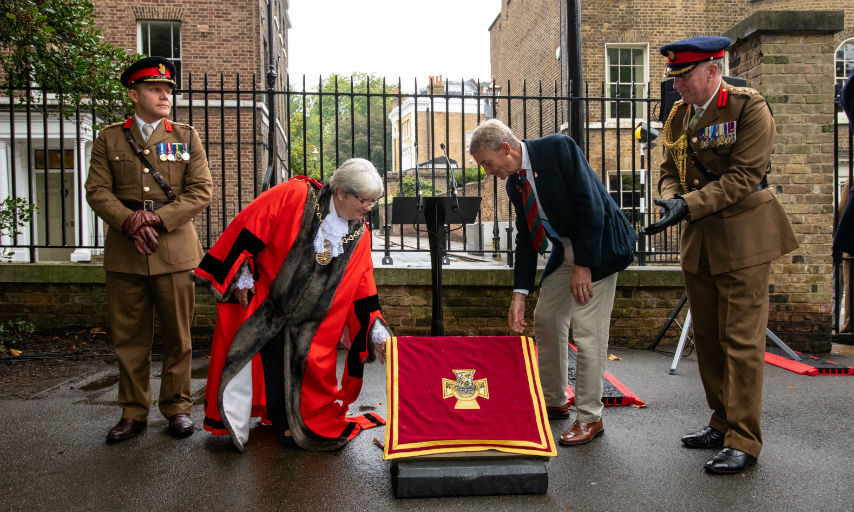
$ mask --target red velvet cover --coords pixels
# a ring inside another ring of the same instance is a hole
[[[394,337],[387,345],[387,419],[384,459],[432,454],[491,450],[548,457],[557,455],[547,416],[539,380],[535,345],[529,337]]]

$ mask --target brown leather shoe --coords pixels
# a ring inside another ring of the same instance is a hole
[[[570,405],[568,401],[567,403],[562,406],[555,406],[557,407],[547,406],[546,409],[548,419],[568,419],[570,415],[569,412]]]
[[[147,425],[147,421],[139,421],[128,418],[123,418],[107,433],[107,442],[120,442],[131,438],[137,435],[146,429]]]
[[[186,437],[194,433],[194,424],[188,413],[180,413],[174,415],[169,418],[169,425],[168,429],[172,436],[179,438]]]
[[[589,423],[583,423],[576,420],[568,430],[562,434],[558,444],[569,446],[585,444],[591,441],[600,435],[604,433],[603,422],[601,418],[597,422]]]

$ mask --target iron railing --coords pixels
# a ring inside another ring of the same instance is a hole
[[[646,97],[608,98],[604,86],[586,86],[584,98],[561,96],[557,83],[524,82],[518,93],[509,86],[471,81],[432,80],[425,88],[414,82],[411,92],[404,92],[404,84],[351,78],[319,80],[316,88],[295,87],[273,92],[281,121],[274,129],[280,138],[277,179],[305,173],[325,180],[345,158],[361,157],[370,159],[384,178],[387,192],[371,216],[374,248],[388,256],[397,252],[427,252],[424,230],[390,222],[393,195],[414,195],[411,184],[416,170],[425,183],[424,195],[448,194],[454,172],[462,195],[484,197],[476,222],[467,226],[449,225],[446,252],[462,259],[467,254],[500,257],[512,265],[513,213],[502,182],[484,175],[466,153],[468,136],[481,120],[497,116],[523,138],[534,138],[564,130],[568,105],[582,105],[585,123],[584,140],[578,141],[596,172],[637,230],[652,220],[651,202],[661,156],[652,135],[639,142],[633,134],[638,121],[656,123],[660,99],[647,93]],[[9,232],[1,245],[19,250],[18,259],[31,261],[68,258],[68,252],[96,252],[103,246],[103,227],[85,203],[84,183],[92,144],[103,122],[89,105],[63,104],[61,96],[26,86],[0,98],[0,151],[4,151],[5,178],[0,178],[0,197],[19,196],[39,206],[34,219],[17,235]],[[196,219],[203,246],[210,247],[227,223],[262,190],[268,144],[265,134],[269,117],[264,100],[267,91],[255,80],[227,79],[221,74],[213,85],[205,74],[199,85],[189,73],[183,89],[174,91],[173,120],[194,125],[204,143],[216,189],[211,206]],[[636,251],[639,265],[678,262],[678,228],[650,237],[640,237]],[[449,170],[439,144],[443,144],[457,165]]]

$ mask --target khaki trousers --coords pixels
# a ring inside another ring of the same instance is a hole
[[[769,304],[768,286],[770,263],[763,264],[718,275],[710,275],[707,263],[701,255],[700,274],[683,273],[692,315],[693,329],[700,374],[709,407],[714,411],[708,425],[726,434],[724,445],[757,457],[760,453],[762,444],[760,425],[764,357]]]
[[[122,417],[147,422],[151,400],[150,375],[154,320],[153,314],[155,307],[162,331],[163,355],[160,392],[158,405],[161,412],[167,418],[175,414],[191,412],[190,381],[192,354],[190,327],[194,310],[195,289],[187,271],[149,276],[112,272],[106,272],[106,292],[112,320],[112,336],[120,370],[119,377],[118,405],[123,409]]]
[[[602,397],[610,324],[617,280],[617,272],[593,283],[593,297],[587,305],[582,306],[576,303],[570,292],[570,283],[574,267],[574,256],[570,240],[561,238],[566,253],[563,263],[543,281],[534,313],[534,333],[537,344],[539,370],[546,406],[561,406],[567,403],[569,332],[572,328],[572,339],[577,348],[576,384],[575,388],[576,398],[577,421],[587,423],[599,421],[603,407]]]

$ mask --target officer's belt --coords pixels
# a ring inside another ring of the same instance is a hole
[[[720,177],[709,170],[701,160],[697,157],[696,153],[691,152],[691,158],[696,168],[705,176],[708,181],[716,181],[720,179]],[[769,187],[767,180],[767,172],[762,178],[761,182],[755,187],[754,192],[763,190]]]
[[[122,204],[128,208],[135,211],[138,210],[154,211],[170,203],[172,201],[160,200],[145,200],[141,201],[131,200],[121,200]]]

